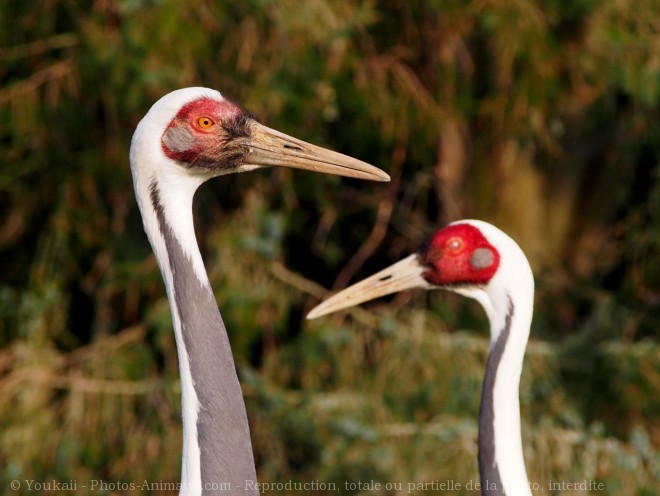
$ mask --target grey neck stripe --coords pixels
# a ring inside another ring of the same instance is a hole
[[[501,361],[509,337],[512,320],[514,313],[514,304],[509,296],[509,306],[504,326],[489,354],[483,386],[479,420],[479,453],[478,457],[482,492],[483,496],[506,496],[495,457],[495,439],[494,424],[495,420],[494,403],[494,389],[497,371]]]
[[[157,216],[158,224],[166,245],[173,279],[173,295],[176,305],[195,390],[200,404],[197,425],[203,495],[218,494],[258,494],[258,490],[246,491],[246,481],[257,482],[246,411],[241,389],[237,376],[228,336],[213,294],[209,287],[199,280],[189,259],[166,221],[157,186],[154,181],[151,185],[151,200]]]

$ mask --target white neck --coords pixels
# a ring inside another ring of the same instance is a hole
[[[490,478],[491,484],[496,477],[483,475],[492,474],[495,469],[499,475],[501,487],[491,486],[492,492],[482,479],[482,494],[505,494],[511,496],[531,495],[524,461],[521,434],[519,397],[519,385],[525,351],[531,323],[531,309],[508,304],[504,318],[490,316],[491,330],[491,344],[488,364],[485,378],[480,419],[480,468],[483,478]],[[492,416],[488,414],[487,401],[492,401]],[[510,296],[512,302],[516,301],[515,291]],[[489,429],[493,430],[489,440]],[[492,386],[490,392],[485,389]],[[491,471],[487,470],[489,464]]]
[[[165,283],[170,306],[179,361],[182,397],[183,448],[182,459],[182,488],[191,488],[200,484],[200,449],[198,441],[197,423],[199,403],[193,384],[189,359],[184,340],[176,301],[170,260],[164,236],[160,228],[157,214],[152,201],[153,186],[158,185],[159,199],[169,226],[179,239],[188,241],[186,251],[202,282],[208,283],[206,272],[196,241],[192,215],[192,203],[194,194],[202,181],[194,177],[179,173],[177,169],[160,155],[160,150],[154,150],[146,146],[136,146],[136,139],[142,136],[138,126],[131,149],[131,162],[137,201],[142,215],[144,228],[154,252]],[[151,140],[143,139],[144,144]],[[159,181],[155,182],[157,173]]]
[[[483,387],[480,417],[479,448],[479,462],[482,481],[482,495],[531,496],[523,455],[520,423],[519,386],[525,350],[527,345],[533,313],[534,280],[530,266],[523,252],[514,241],[501,231],[489,225],[476,221],[470,221],[476,224],[492,244],[498,248],[501,258],[497,272],[485,288],[458,288],[457,292],[478,300],[485,309],[490,321],[490,353]]]
[[[219,312],[196,240],[192,214],[192,204],[195,190],[208,178],[192,174],[165,156],[160,148],[160,136],[169,118],[161,119],[160,126],[153,126],[154,118],[149,119],[157,103],[138,126],[131,147],[131,164],[135,190],[145,229],[164,278],[171,310],[180,368],[182,397],[183,439],[181,494],[194,496],[205,494],[204,487],[210,484],[230,484],[232,489],[229,493],[246,493],[239,488],[247,480],[256,481],[253,456],[245,407],[226,331]]]

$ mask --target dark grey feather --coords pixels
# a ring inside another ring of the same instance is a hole
[[[184,152],[192,148],[195,142],[195,138],[192,132],[187,127],[181,126],[173,126],[166,130],[163,135],[162,140],[166,147],[175,152]]]
[[[481,248],[477,248],[472,254],[469,261],[471,266],[476,269],[482,269],[490,267],[493,263],[495,259],[495,256],[492,250],[488,248],[483,247]]]
[[[156,183],[151,186],[151,198],[167,248],[174,285],[174,296],[181,324],[181,329],[189,361],[194,388],[201,406],[197,420],[198,438],[201,454],[201,477],[204,495],[217,494],[226,482],[231,485],[231,490],[221,490],[222,494],[259,494],[258,491],[246,491],[246,482],[256,482],[256,473],[245,406],[226,330],[212,292],[208,286],[200,282],[190,261],[166,221],[164,211],[160,202]]]

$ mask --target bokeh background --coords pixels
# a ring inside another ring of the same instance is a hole
[[[194,203],[198,238],[230,337],[248,407],[260,482],[317,481],[336,483],[342,494],[407,495],[409,482],[478,481],[476,439],[480,387],[488,349],[488,324],[479,305],[444,292],[409,292],[310,323],[303,316],[328,290],[340,288],[409,254],[438,226],[464,217],[487,219],[512,235],[528,254],[537,280],[536,311],[521,386],[524,448],[530,479],[544,489],[535,494],[657,495],[660,481],[660,3],[652,0],[557,1],[501,0],[191,0],[5,0],[0,9],[0,490],[11,495],[10,480],[78,481],[80,495],[87,480],[128,483],[179,481],[181,439],[178,370],[168,304],[160,274],[143,231],[132,187],[127,153],[134,128],[154,101],[175,88],[198,85],[216,88],[249,108],[268,126],[379,165],[393,177],[386,185],[288,170],[265,170],[216,179],[201,188]],[[549,481],[601,481],[601,491],[550,490]],[[344,482],[381,482],[381,490],[351,490]],[[145,493],[109,486],[92,494]],[[478,494],[464,489],[416,494]]]

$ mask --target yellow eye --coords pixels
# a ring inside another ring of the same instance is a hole
[[[201,129],[208,129],[212,127],[215,123],[211,118],[204,116],[198,118],[197,122]]]
[[[458,252],[462,249],[464,244],[462,239],[459,237],[451,237],[447,242],[445,246],[446,246],[447,251],[454,253]]]

